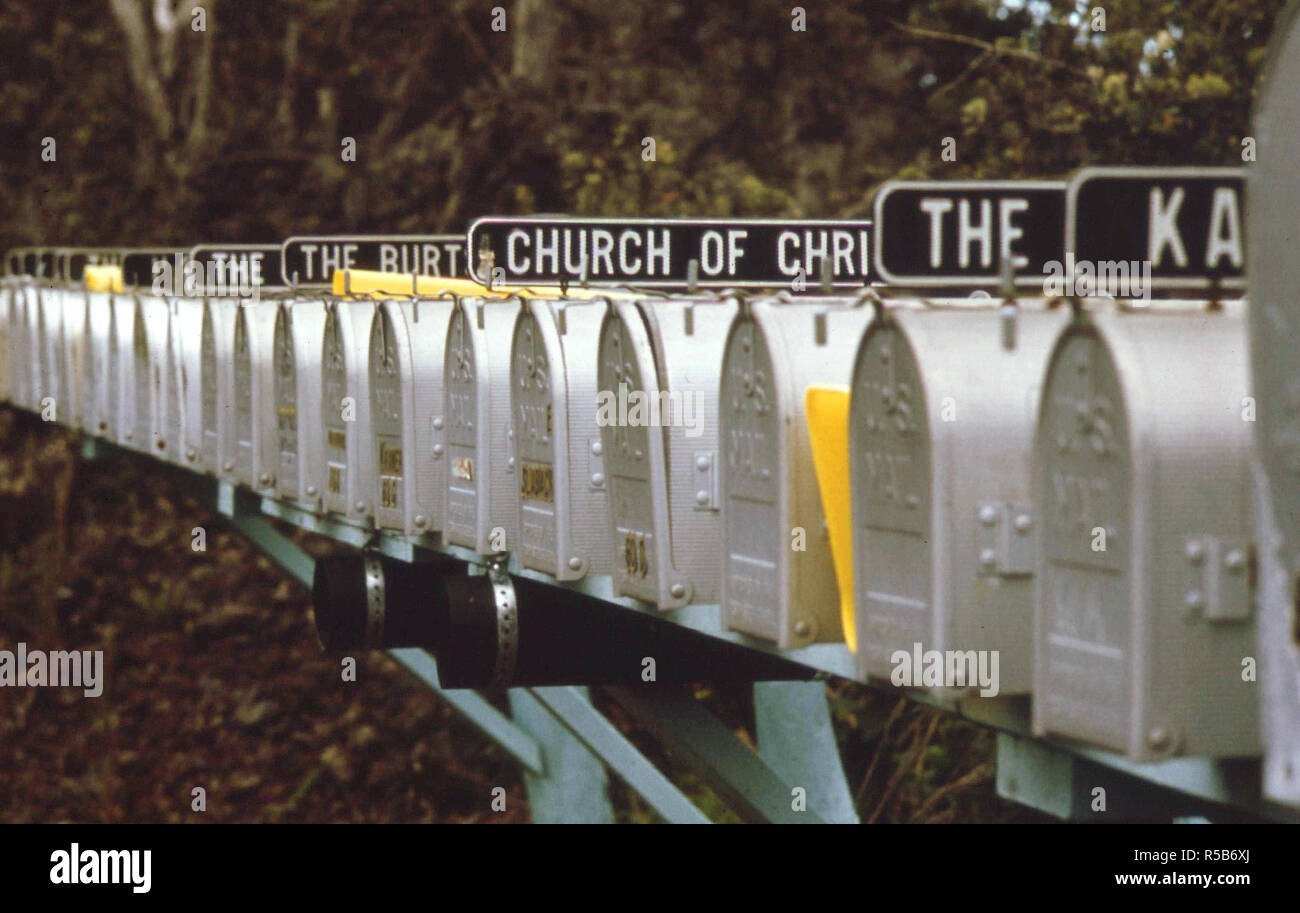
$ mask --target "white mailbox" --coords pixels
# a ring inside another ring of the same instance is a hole
[[[280,496],[292,500],[312,511],[320,508],[325,479],[320,390],[322,344],[325,320],[325,305],[323,300],[295,300],[279,301],[274,328],[274,395],[277,451],[276,488]]]
[[[203,441],[202,406],[203,401],[201,352],[205,305],[204,300],[195,298],[173,298],[170,303],[171,311],[170,329],[171,393],[168,399],[178,407],[173,412],[168,428],[169,456],[174,462],[196,471],[200,470]]]
[[[324,448],[325,489],[322,501],[326,510],[340,515],[355,525],[368,526],[372,524],[374,497],[376,486],[371,441],[369,378],[367,359],[370,326],[375,308],[372,301],[328,298],[322,350],[321,414]]]
[[[449,320],[444,360],[445,439],[435,439],[435,447],[444,446],[447,460],[447,508],[444,540],[451,544],[463,546],[484,554],[517,550],[516,470],[510,412],[510,354],[513,325],[521,305],[520,299],[494,299],[460,298]]]
[[[109,299],[109,322],[108,373],[110,388],[108,392],[110,440],[124,446],[130,446],[135,437],[134,410],[135,389],[131,381],[131,347],[135,341],[135,300],[133,295],[113,295]]]
[[[10,403],[13,395],[13,383],[12,372],[14,361],[11,349],[11,321],[14,317],[15,310],[12,302],[16,293],[16,283],[6,277],[0,288],[0,402]]]
[[[448,325],[455,305],[450,298],[385,300],[377,305],[370,330],[368,364],[371,404],[372,448],[371,458],[376,469],[375,525],[416,537],[442,531],[445,521],[447,459],[441,452],[434,454],[435,439],[441,439],[444,423],[444,356]]]
[[[843,640],[839,595],[805,412],[806,390],[813,385],[848,386],[857,344],[871,318],[872,308],[842,298],[804,303],[759,298],[743,304],[732,322],[722,359],[719,399],[722,517],[721,606],[724,627],[773,642],[784,649],[814,642]]]
[[[171,405],[168,401],[168,353],[170,346],[170,305],[168,299],[152,296],[140,296],[136,299],[135,328],[133,344],[134,420],[135,432],[133,440],[137,449],[160,458],[168,457],[167,424]]]
[[[1220,313],[1161,306],[1145,313],[1094,313],[1072,322],[1055,344],[1045,378],[1034,450],[1035,492],[1041,528],[1035,560],[1036,593],[1033,719],[1034,734],[1060,736],[1108,747],[1139,761],[1169,757],[1251,755],[1258,753],[1258,687],[1243,667],[1256,648],[1250,577],[1251,530],[1249,453],[1253,424],[1243,310],[1237,301]]]
[[[514,326],[511,363],[511,408],[518,478],[519,561],[522,565],[567,580],[611,574],[613,565],[608,542],[608,502],[601,458],[603,447],[596,419],[597,393],[596,373],[601,326],[607,306],[603,300],[562,300],[530,299],[521,306]]]
[[[987,306],[888,308],[863,338],[854,367],[850,413],[850,440],[855,604],[859,673],[866,676],[891,679],[899,650],[914,664],[915,653],[957,657],[950,680],[924,682],[918,673],[909,683],[952,698],[977,689],[986,695],[1026,693],[1032,685],[1033,560],[1037,517],[1032,498],[1032,453],[1041,384],[1052,345],[1069,317],[1067,309],[1048,310],[1042,301],[1024,301],[1013,318]]]
[[[1300,805],[1300,639],[1295,635],[1300,618],[1296,604],[1295,556],[1287,546],[1275,512],[1275,494],[1261,464],[1255,468],[1255,527],[1257,539],[1258,572],[1257,601],[1259,607],[1258,660],[1261,709],[1261,735],[1265,744],[1265,754],[1262,765],[1263,792],[1267,798]]]
[[[609,523],[616,592],[668,610],[694,603],[717,604],[720,594],[722,528],[718,466],[718,380],[727,331],[737,309],[735,300],[668,298],[611,304],[602,324],[597,377],[599,392],[597,420],[601,427],[603,474],[609,487]]]
[[[1253,388],[1258,400],[1258,420],[1255,430],[1259,463],[1256,526],[1259,563],[1259,673],[1262,705],[1263,789],[1265,797],[1300,805],[1300,386],[1295,357],[1300,344],[1300,305],[1296,293],[1300,267],[1295,251],[1293,226],[1300,201],[1300,94],[1295,91],[1300,74],[1300,11],[1292,3],[1274,18],[1270,51],[1258,89],[1250,134],[1258,144],[1258,158],[1245,170],[1248,205],[1244,213],[1250,294],[1249,315]]]
[[[60,382],[66,375],[66,359],[63,347],[62,320],[63,312],[61,291],[52,286],[37,286],[37,336],[36,349],[39,360],[38,385],[32,408],[40,414],[53,414],[53,421],[62,422],[67,414],[67,398]],[[47,407],[52,407],[52,413],[47,411]]]
[[[235,442],[235,477],[239,483],[256,490],[271,489],[275,486],[277,432],[274,393],[274,363],[272,351],[277,303],[270,300],[244,300],[236,315],[233,351]]]
[[[104,292],[86,292],[85,340],[83,374],[84,382],[83,417],[84,427],[92,434],[106,438],[113,434],[112,419],[115,404],[112,392],[116,389],[110,371],[111,354],[113,345],[112,328],[112,295]]]
[[[110,372],[115,382],[114,396],[116,404],[114,417],[117,443],[130,448],[136,448],[137,433],[136,408],[137,400],[135,378],[138,300],[134,294],[121,294],[113,296],[112,332],[113,340],[110,364]],[[147,364],[147,346],[143,351],[143,359]],[[141,328],[140,339],[144,344],[144,334]]]
[[[94,426],[87,422],[85,400],[88,389],[85,376],[86,338],[86,325],[88,302],[88,292],[68,288],[57,291],[63,311],[61,320],[63,341],[62,364],[64,373],[60,380],[60,386],[67,402],[60,408],[60,421],[70,427],[92,431]]]
[[[233,479],[235,466],[233,355],[232,351],[239,301],[233,298],[215,297],[204,300],[200,344],[200,468],[208,474],[224,479]]]
[[[13,287],[10,302],[10,333],[9,337],[11,400],[14,404],[28,410],[32,409],[33,395],[35,386],[33,378],[38,361],[34,356],[34,333],[31,303],[34,296],[34,290],[30,283],[19,280]]]

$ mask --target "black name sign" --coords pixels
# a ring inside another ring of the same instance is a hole
[[[470,267],[476,280],[497,285],[555,284],[585,280],[591,284],[678,288],[691,284],[691,261],[696,263],[695,279],[701,287],[787,287],[800,283],[810,288],[821,282],[823,262],[829,262],[834,286],[859,288],[870,281],[869,221],[634,219],[546,217],[492,217],[476,220],[469,232]],[[486,252],[494,274],[484,276]]]
[[[1064,182],[1034,181],[943,182],[925,181],[898,181],[884,184],[875,195],[876,267],[879,280],[905,286],[995,286],[1000,284],[1004,261],[1008,261],[1018,285],[1042,285],[1046,263],[1063,260],[1066,186]]]
[[[1085,168],[1070,181],[1067,197],[1067,247],[1077,262],[1149,262],[1152,287],[1169,289],[1204,287],[1215,281],[1227,288],[1244,288],[1245,255],[1243,174],[1240,169],[1195,167],[1143,168]]]
[[[336,270],[353,269],[454,278],[468,276],[464,237],[459,235],[351,236],[294,237],[285,241],[282,248],[282,280],[285,285],[328,285]]]
[[[216,275],[227,284],[258,287],[274,287],[282,282],[282,246],[277,244],[204,244],[193,247],[189,254],[190,261],[199,265],[205,277]]]

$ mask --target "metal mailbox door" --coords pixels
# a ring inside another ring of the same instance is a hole
[[[136,386],[136,430],[135,439],[138,449],[161,458],[169,455],[166,431],[172,406],[168,399],[168,356],[171,332],[170,322],[171,310],[168,299],[150,296],[141,296],[137,299],[136,322],[136,336],[134,342],[134,378]]]
[[[236,316],[239,306],[238,300],[230,298],[209,298],[204,301],[200,347],[200,375],[201,397],[200,414],[202,441],[200,453],[203,471],[222,479],[233,478],[234,468],[235,433],[232,343],[234,339]]]
[[[173,461],[194,470],[200,469],[200,455],[203,444],[201,362],[205,301],[195,298],[174,298],[171,302],[171,322],[170,355],[173,364],[171,401],[176,405],[175,418],[171,420],[168,430],[170,440],[176,442],[169,447]]]
[[[445,460],[441,453],[444,369],[443,365],[447,328],[454,306],[450,299],[383,300],[376,310],[370,333],[369,365],[374,452],[372,456],[377,473],[375,522],[380,527],[420,537],[443,529],[446,493]]]
[[[611,303],[602,323],[597,377],[599,386],[597,412],[610,505],[610,530],[616,594],[638,598],[667,611],[693,603],[716,605],[720,594],[721,524],[717,469],[718,445],[718,379],[727,329],[736,312],[735,300],[665,298],[639,302],[619,301]]]
[[[179,299],[172,298],[166,301],[168,317],[163,356],[162,413],[156,445],[158,454],[174,463],[184,464],[184,444],[182,433],[185,417],[185,395],[183,373],[183,354],[181,349],[179,333]]]
[[[857,666],[864,677],[893,678],[900,650],[915,667],[915,657],[941,656],[945,677],[925,682],[915,668],[900,680],[944,697],[959,697],[976,690],[986,696],[1027,693],[1032,683],[1033,559],[1032,450],[1042,379],[1053,344],[1068,318],[1063,310],[1048,310],[1042,301],[1023,301],[1014,319],[1013,340],[1001,338],[1006,326],[997,309],[986,307],[889,309],[864,337],[854,369],[850,426],[854,551],[855,606],[860,644]]]
[[[33,283],[28,283],[24,289],[24,337],[21,341],[20,346],[24,353],[24,369],[26,397],[25,406],[32,411],[39,411],[39,405],[43,383],[42,376],[44,358],[40,343],[39,327],[41,319],[40,311],[39,288]]]
[[[85,380],[86,321],[88,301],[88,292],[64,288],[58,293],[62,307],[63,349],[63,375],[61,385],[67,399],[66,410],[61,410],[61,421],[72,427],[92,431],[93,425],[87,422],[84,399],[87,391]]]
[[[521,565],[567,580],[612,573],[612,562],[608,542],[608,505],[602,466],[600,429],[596,422],[598,349],[605,308],[604,302],[534,299],[525,302],[515,322],[511,362],[512,419],[519,470],[518,503]]]
[[[0,402],[10,403],[13,392],[12,372],[14,365],[11,349],[11,322],[14,318],[13,300],[15,292],[14,283],[6,278],[0,288]]]
[[[446,445],[448,463],[447,510],[444,538],[448,543],[474,549],[481,554],[513,551],[517,546],[516,485],[510,405],[510,354],[513,325],[522,302],[517,299],[493,300],[465,298],[458,302],[448,323],[444,361]]]
[[[83,369],[85,400],[83,415],[86,429],[97,436],[106,437],[113,433],[111,423],[113,408],[111,392],[114,388],[110,367],[112,343],[112,295],[101,292],[88,292],[86,296],[86,339]]]
[[[62,292],[54,287],[37,287],[38,311],[37,336],[37,350],[40,354],[39,385],[34,405],[35,410],[43,415],[52,415],[52,421],[64,422],[67,411],[65,392],[60,383],[62,378],[66,376],[66,362],[62,338]]]
[[[235,474],[237,482],[257,490],[271,488],[275,485],[276,449],[276,418],[274,410],[274,366],[272,351],[277,305],[272,301],[248,301],[241,302],[237,313],[233,346],[234,412],[236,435]]]
[[[10,398],[14,404],[26,409],[31,409],[32,373],[32,351],[31,346],[32,334],[28,301],[28,285],[20,280],[13,285],[10,301],[10,320],[9,341],[10,363]]]
[[[322,349],[321,414],[324,449],[325,487],[323,501],[325,509],[339,515],[355,525],[370,527],[373,515],[373,498],[376,487],[370,435],[371,430],[369,380],[367,350],[374,307],[373,302],[328,299]]]
[[[1259,563],[1259,669],[1264,743],[1263,787],[1266,797],[1300,805],[1300,374],[1296,368],[1296,352],[1300,344],[1300,310],[1295,299],[1300,270],[1295,254],[1293,225],[1300,202],[1300,174],[1295,167],[1300,151],[1300,98],[1295,88],[1300,77],[1300,9],[1289,3],[1274,19],[1272,47],[1256,97],[1251,133],[1258,145],[1258,157],[1247,169],[1246,248],[1250,293],[1251,370],[1259,408],[1256,441],[1259,459],[1256,522]]]
[[[119,294],[111,297],[111,339],[109,370],[112,386],[112,397],[110,422],[116,443],[130,448],[135,437],[134,414],[135,387],[133,382],[134,350],[134,334],[136,303],[133,295]]]
[[[857,345],[871,317],[871,309],[845,300],[796,303],[761,298],[743,306],[730,327],[722,361],[719,393],[723,538],[721,597],[723,626],[791,648],[817,641],[843,641],[840,601],[805,413],[805,393],[811,385],[848,386]]]
[[[277,494],[313,511],[319,509],[324,478],[320,385],[322,341],[325,321],[325,303],[318,300],[281,301],[275,316],[273,347],[277,466],[275,472]]]
[[[130,354],[132,387],[130,394],[132,425],[128,436],[133,448],[148,453],[152,449],[153,389],[150,366],[149,323],[147,312],[153,310],[146,306],[145,301],[137,296],[134,300]]]
[[[1143,761],[1179,755],[1212,756],[1253,754],[1258,747],[1257,686],[1244,680],[1242,660],[1255,650],[1255,627],[1248,580],[1250,508],[1248,385],[1243,308],[1238,303],[1220,314],[1161,306],[1145,314],[1096,313],[1072,323],[1055,344],[1044,383],[1035,449],[1035,490],[1043,525],[1037,547],[1033,731],[1095,743]]]

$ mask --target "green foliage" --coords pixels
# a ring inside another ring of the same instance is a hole
[[[790,5],[770,0],[717,4],[607,0],[510,4],[508,31],[492,32],[489,6],[467,0],[430,4],[409,0],[284,0],[273,5],[210,1],[207,33],[195,33],[183,18],[167,42],[144,0],[44,3],[0,0],[0,126],[8,140],[0,150],[0,243],[191,243],[198,239],[266,241],[310,231],[458,231],[482,213],[570,211],[589,214],[854,216],[866,214],[874,186],[893,176],[978,177],[1055,176],[1092,162],[1236,164],[1264,45],[1280,0],[1197,0],[1158,3],[1118,0],[1106,4],[1106,32],[1092,32],[1088,4],[1051,0],[1040,20],[990,0],[924,0],[808,5],[806,33],[792,31]],[[133,51],[116,9],[138,3],[147,32],[141,54]],[[144,60],[157,78],[157,93],[142,87],[131,64]],[[338,146],[345,135],[357,138],[358,161],[342,163]],[[57,163],[39,160],[45,135],[58,141]],[[955,163],[939,156],[944,136],[957,140]],[[643,138],[656,139],[656,162],[642,161]]]

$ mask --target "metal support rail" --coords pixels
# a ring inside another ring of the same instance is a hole
[[[1027,697],[971,698],[948,703],[910,690],[906,696],[997,731],[997,794],[1056,817],[1072,820],[1191,820],[1239,818],[1300,822],[1300,811],[1261,799],[1259,758],[1207,759],[1193,757],[1140,765],[1103,749],[1032,738]],[[688,763],[744,820],[779,822],[857,822],[821,681],[757,683],[754,694],[759,746],[757,754],[696,701],[612,687],[608,693],[643,726]],[[475,691],[441,689],[435,659],[423,650],[398,649],[389,654],[519,762],[524,770],[533,820],[541,822],[610,822],[615,816],[607,792],[607,771],[621,779],[666,821],[702,823],[710,820],[591,703],[584,687],[510,688],[508,717]],[[312,514],[169,463],[154,462],[200,502],[217,514],[305,587],[312,586],[313,559],[272,526],[268,516],[358,548],[371,548],[403,561],[426,560],[439,552],[482,566],[487,560],[470,550],[368,530]],[[841,645],[819,645],[786,652],[720,629],[716,607],[692,606],[659,619],[775,654],[823,671],[853,678],[851,654]],[[635,600],[611,596],[608,580],[556,585],[601,597],[616,607],[652,612]],[[107,451],[141,455],[94,438],[84,438],[82,455],[92,459]],[[550,578],[511,564],[510,572],[554,584]]]

